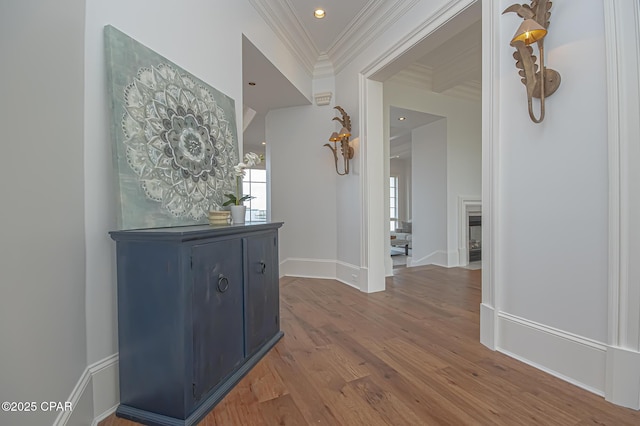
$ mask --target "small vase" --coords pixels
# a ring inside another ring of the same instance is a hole
[[[235,224],[244,224],[245,220],[246,206],[242,205],[232,205],[231,207],[230,205],[232,222],[235,226]]]
[[[212,226],[225,225],[229,224],[230,215],[230,211],[226,210],[220,211],[212,211],[214,210],[208,212],[209,224]]]

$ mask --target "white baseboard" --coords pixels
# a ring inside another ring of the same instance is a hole
[[[497,350],[582,388],[599,395],[604,396],[605,388],[605,368],[607,347],[601,343],[538,323],[506,313],[500,312],[498,316],[498,325],[499,333],[497,345]]]
[[[55,426],[83,426],[91,423],[93,416],[93,391],[90,372],[86,368],[73,390],[67,401],[71,403],[71,410],[60,412],[53,424]]]
[[[114,354],[106,358],[88,366],[83,372],[67,401],[71,402],[72,411],[62,411],[54,421],[53,426],[63,426],[76,424],[85,425],[90,422],[93,426],[113,412],[119,402],[118,381],[118,354]]]
[[[447,251],[442,250],[438,250],[433,252],[428,255],[416,260],[413,256],[407,257],[407,267],[434,265],[448,267],[448,255]]]
[[[280,263],[280,270],[281,276],[289,276],[311,278],[336,279],[336,260],[299,258],[287,258]]]
[[[347,285],[355,288],[359,290],[360,289],[359,284],[360,267],[358,266],[339,261],[336,261],[336,279],[341,282]]]
[[[71,393],[67,401],[71,403],[72,411],[61,411],[54,422],[52,426],[66,426],[74,411],[79,409],[83,410],[87,409],[81,405],[81,400],[84,394],[91,382],[91,375],[88,366],[83,372]]]
[[[361,267],[336,260],[297,258],[286,258],[280,265],[281,276],[288,276],[310,278],[333,279],[360,290],[361,274]]]
[[[480,342],[484,345],[493,350],[496,350],[495,327],[495,312],[494,308],[486,304],[482,303],[480,306]]]
[[[116,353],[92,365],[90,368],[92,379],[93,388],[94,414],[100,421],[115,411],[120,401],[119,394],[119,376],[118,367],[119,355]]]
[[[498,328],[495,323],[495,308],[481,303],[480,310],[480,342],[491,349],[500,351],[514,358],[598,395],[604,396],[606,400],[614,404],[634,409],[640,410],[640,352],[611,346],[502,312],[498,314]]]
[[[640,409],[640,352],[616,347],[608,346],[606,356],[606,387],[605,398],[612,403],[637,410]]]

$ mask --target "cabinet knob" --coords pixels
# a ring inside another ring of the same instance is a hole
[[[220,292],[223,293],[227,291],[229,287],[229,283],[228,278],[223,275],[220,275],[218,280],[217,287]]]
[[[264,274],[266,269],[266,263],[264,261],[260,261],[260,270],[261,274]]]

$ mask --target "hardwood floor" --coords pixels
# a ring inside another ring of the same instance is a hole
[[[387,280],[387,291],[368,295],[332,280],[285,278],[281,279],[281,324],[286,335],[199,425],[204,426],[291,425],[546,425],[640,425],[640,412],[608,404],[604,399],[483,346],[479,342],[480,270],[428,266],[396,270],[397,275]],[[100,426],[123,426],[136,424],[111,415]]]

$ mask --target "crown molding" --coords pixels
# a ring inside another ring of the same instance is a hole
[[[367,78],[371,78],[377,73],[381,71],[391,58],[396,59],[395,52],[404,52],[419,42],[438,28],[444,25],[454,17],[472,5],[475,0],[451,0],[441,7],[419,26],[415,28],[383,52],[365,68],[361,72]]]
[[[307,31],[298,19],[290,0],[248,0],[251,4],[290,51],[298,60],[310,77],[314,79],[332,77],[343,69],[368,45],[372,43],[389,27],[408,12],[420,0],[371,0],[346,27],[337,37],[326,53],[320,52]],[[433,91],[434,83],[434,70],[430,67],[419,64],[415,64],[391,78],[398,83]],[[481,83],[476,81],[470,81],[442,91],[442,94],[466,100],[479,101],[481,97]],[[457,0],[439,10],[430,22],[437,21],[448,12],[458,6],[463,1]],[[460,61],[462,56],[469,55],[470,52],[461,52],[454,60]],[[448,86],[440,84],[443,89]]]
[[[289,0],[249,0],[250,3],[291,52],[303,66],[310,76],[316,78],[334,75],[349,64],[365,46],[373,42],[376,38],[414,6],[420,0],[371,0],[339,35],[326,52],[320,52],[309,34],[296,16]],[[318,69],[316,63],[328,61],[330,66],[323,62]]]
[[[313,78],[316,79],[331,77],[335,76],[333,65],[326,54],[321,54],[318,58],[315,64],[313,72]]]
[[[335,72],[337,73],[346,67],[366,45],[370,44],[388,28],[412,8],[420,0],[371,0],[337,38],[335,42],[328,48],[327,55],[333,63]]]
[[[296,17],[288,0],[249,0],[249,2],[288,49],[298,60],[310,77],[313,76],[314,68],[320,54],[310,36]]]

